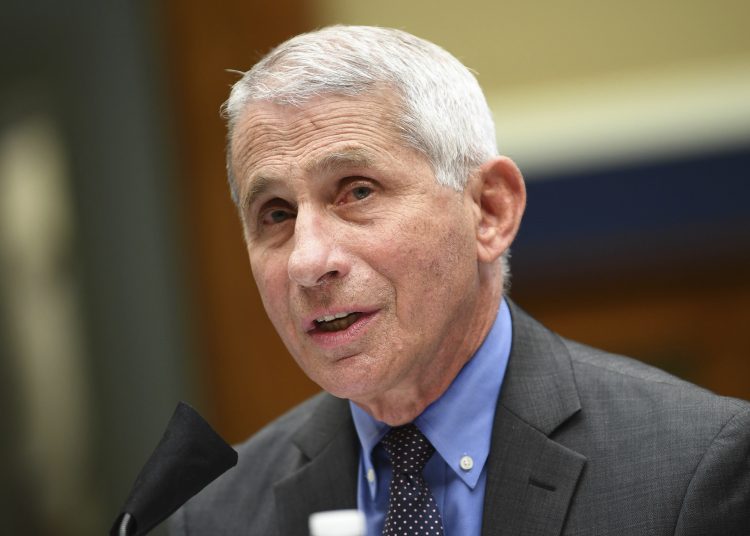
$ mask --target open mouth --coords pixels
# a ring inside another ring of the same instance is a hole
[[[353,312],[351,313],[339,313],[335,315],[327,315],[314,320],[314,325],[317,330],[328,332],[340,331],[348,328],[361,317],[363,313],[359,312]]]

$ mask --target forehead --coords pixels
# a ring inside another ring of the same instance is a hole
[[[286,166],[310,167],[311,163],[325,157],[326,153],[358,153],[362,158],[362,164],[370,163],[363,156],[382,154],[384,150],[405,145],[398,134],[396,123],[397,109],[390,95],[381,93],[359,97],[317,97],[300,106],[283,105],[267,102],[249,103],[240,115],[235,125],[231,141],[232,169],[236,178],[247,180],[260,168]]]

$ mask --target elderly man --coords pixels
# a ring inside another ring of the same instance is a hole
[[[239,211],[252,270],[267,313],[290,352],[308,376],[326,391],[278,419],[240,447],[240,464],[179,510],[172,523],[174,534],[306,535],[308,515],[317,511],[357,507],[366,514],[368,534],[442,534],[454,536],[593,534],[750,534],[750,403],[722,398],[639,363],[584,347],[549,332],[502,296],[508,277],[507,253],[519,227],[525,203],[524,181],[513,161],[496,154],[494,124],[477,81],[461,63],[439,47],[401,31],[366,27],[333,27],[294,38],[272,51],[234,86],[226,106],[229,128],[228,162],[231,190]]]

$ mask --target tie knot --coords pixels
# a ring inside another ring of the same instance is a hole
[[[381,441],[391,461],[394,472],[421,474],[426,463],[435,451],[434,447],[414,424],[409,424],[392,428]]]

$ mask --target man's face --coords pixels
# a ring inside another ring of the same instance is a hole
[[[392,109],[387,99],[369,98],[316,98],[301,108],[263,103],[249,105],[237,123],[232,144],[233,166],[241,203],[241,215],[252,270],[267,313],[294,358],[310,378],[332,394],[366,404],[390,393],[419,391],[444,380],[441,376],[455,373],[455,360],[466,359],[477,346],[470,333],[478,309],[479,283],[476,234],[478,208],[469,194],[437,185],[427,158],[398,140],[391,119]]]

